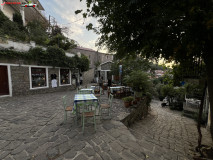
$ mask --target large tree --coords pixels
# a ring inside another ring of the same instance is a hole
[[[213,113],[213,44],[213,0],[176,0],[178,1],[170,0],[86,0],[88,8],[83,15],[85,17],[89,16],[96,17],[101,25],[97,26],[90,24],[86,27],[89,29],[93,29],[97,33],[101,35],[97,44],[107,46],[109,50],[117,53],[117,56],[121,57],[130,54],[140,54],[146,58],[153,57],[159,57],[161,56],[168,60],[174,60],[181,63],[182,61],[195,59],[200,56],[206,64],[209,94],[211,107],[211,113]],[[213,136],[213,116],[211,116],[211,131]],[[81,13],[79,9],[76,13]]]

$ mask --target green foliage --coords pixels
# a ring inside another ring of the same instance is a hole
[[[46,53],[42,48],[38,47],[34,48],[32,50],[32,47],[29,51],[29,54],[27,55],[31,55],[33,61],[37,62],[39,64],[46,64],[46,60],[45,62],[46,57]]]
[[[88,70],[89,68],[89,61],[86,56],[82,56],[80,59],[78,56],[73,57],[69,57],[65,56],[65,52],[61,49],[57,47],[51,46],[53,47],[48,47],[46,51],[45,51],[41,48],[38,47],[30,49],[28,52],[20,52],[12,50],[4,49],[0,49],[0,58],[18,59],[22,59],[28,62],[35,62],[39,65],[50,65],[54,67],[59,67],[76,68],[80,69],[83,72]]]
[[[161,91],[160,91],[164,98],[165,97],[167,96],[171,98],[175,96],[175,91],[173,86],[171,85],[163,85],[161,89]]]
[[[145,94],[148,92],[152,93],[153,89],[152,87],[152,83],[149,79],[148,74],[144,72],[139,70],[140,71],[133,71],[128,75],[124,77],[124,82],[130,86],[131,86],[133,90],[137,92],[141,92]]]
[[[7,49],[0,49],[0,58],[4,58],[15,59],[22,59],[27,60],[31,58],[32,57],[28,54],[27,53],[21,52],[16,51]]]
[[[184,85],[186,92],[187,98],[194,98],[201,99],[202,97],[203,91],[203,87],[199,85],[195,84],[188,83]]]
[[[51,37],[48,36],[47,29],[47,25],[37,20],[29,21],[26,27],[23,26],[22,18],[20,14],[21,13],[15,13],[13,16],[13,21],[10,21],[0,10],[0,35],[9,38],[24,41],[35,41],[36,43],[37,44],[47,46],[45,45],[52,46],[57,46],[65,50],[71,49],[77,46],[77,42],[64,36],[62,33],[62,29],[61,28],[57,26],[53,27],[52,33]]]
[[[51,34],[52,36],[63,35],[62,32],[62,28],[58,27],[60,26],[54,25],[56,26],[52,26],[52,30]]]
[[[100,61],[96,61],[98,62],[95,62],[95,66],[96,68],[101,64]],[[113,64],[112,63],[112,65],[113,65]]]
[[[130,102],[134,100],[134,97],[130,96],[129,97],[125,97],[121,99],[125,102]]]
[[[55,45],[59,47],[60,48],[64,49],[65,50],[71,49],[77,46],[76,42],[73,40],[71,40],[60,34],[56,34],[58,35],[53,36],[48,43],[49,46],[55,46]]]
[[[175,97],[178,102],[184,102],[185,101],[185,97],[186,91],[185,87],[177,87],[179,88],[175,88]]]
[[[53,66],[60,66],[58,67],[64,66],[64,62],[66,57],[64,50],[61,49],[61,48],[50,46],[52,47],[48,47],[46,51],[46,57],[47,55],[46,59],[47,57],[47,63]]]
[[[165,98],[164,97],[162,93],[162,89],[161,89],[163,86],[163,84],[157,83],[159,84],[155,85],[156,96],[158,96],[158,97],[161,101]]]
[[[187,61],[178,65],[173,66],[173,76],[174,86],[179,86],[181,85],[181,81],[185,80],[183,79],[188,77],[193,78],[199,79],[203,78],[206,78],[206,75],[205,64],[202,64],[202,68],[197,66],[189,61]]]
[[[2,11],[0,11],[0,27],[3,23],[4,22],[9,20],[9,18],[8,18],[4,15]]]
[[[134,70],[148,71],[150,68],[151,63],[147,60],[141,57],[135,57],[129,56],[128,58],[124,58],[120,60],[115,60],[113,64],[112,62],[111,69],[111,73],[114,75],[119,75],[119,65],[122,65],[122,76],[128,75]]]
[[[92,29],[98,34],[100,34],[99,45],[108,47],[110,51],[116,52],[120,57],[132,54],[141,54],[147,57],[159,57],[161,56],[168,60],[174,59],[177,61],[181,61],[185,59],[195,57],[193,56],[206,58],[213,51],[208,49],[211,48],[213,31],[213,18],[212,9],[213,3],[211,0],[207,0],[202,4],[195,1],[164,1],[154,0],[150,1],[136,0],[110,0],[104,1],[98,0],[96,1],[86,0],[88,8],[86,12],[82,13],[82,11],[76,11],[76,14],[81,13],[83,17],[88,17],[88,16],[97,18],[101,26],[98,28],[89,24],[87,28]]]
[[[19,21],[21,21],[18,14],[14,17],[16,21],[17,22],[13,22],[8,19],[2,12],[1,10],[0,12],[0,30],[1,36],[14,38],[17,39],[24,41],[27,41],[28,40],[27,31],[22,25],[21,27],[21,22]]]
[[[174,85],[173,84],[173,71],[170,69],[166,71],[163,77],[163,80],[164,84]]]
[[[23,26],[23,24],[22,17],[20,13],[16,13],[16,11],[13,15],[13,22],[16,22],[19,26]]]
[[[74,57],[77,63],[77,68],[80,68],[81,70],[81,72],[87,71],[89,68],[89,63],[90,63],[88,58],[84,55],[83,56],[82,54],[80,59],[77,55]]]
[[[163,82],[163,77],[161,77],[153,79],[153,83],[155,86]]]
[[[47,40],[48,40],[48,35],[46,31],[46,29],[47,29],[45,25],[44,25],[39,21],[36,20],[29,22],[26,27],[28,29],[30,41],[31,40],[36,42],[36,44],[45,45]]]

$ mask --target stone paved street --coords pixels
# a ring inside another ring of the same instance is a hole
[[[140,121],[135,124],[130,128],[131,132],[136,138],[139,145],[143,148],[145,153],[149,159],[154,160],[165,159],[172,160],[182,160],[191,159],[194,154],[195,147],[197,146],[197,141],[198,135],[196,126],[196,122],[192,119],[182,116],[182,113],[178,111],[173,111],[168,108],[163,108],[160,106],[161,102],[153,100],[151,104],[152,111],[150,115],[144,119]],[[202,128],[203,140],[202,144],[211,145],[212,147],[212,141],[209,133],[206,129]]]
[[[190,149],[196,142],[197,131],[194,120],[182,117],[180,113],[168,110],[168,109],[159,107],[159,101],[153,101],[151,105],[152,109],[151,114],[143,120],[136,123],[129,129],[119,121],[123,117],[129,112],[129,109],[124,108],[122,100],[114,99],[112,113],[112,120],[108,116],[101,120],[98,116],[96,134],[92,125],[88,125],[85,129],[85,133],[83,136],[80,124],[76,125],[75,120],[68,115],[67,123],[63,125],[63,109],[61,97],[65,95],[70,96],[69,103],[72,105],[75,91],[70,92],[59,92],[46,94],[34,95],[22,97],[14,97],[0,100],[0,160],[71,160],[69,159],[84,160],[90,159],[99,160],[111,160],[124,159],[128,160],[135,159],[182,159],[186,158],[191,159],[189,153]],[[102,98],[102,102],[106,102],[107,98],[106,93]]]

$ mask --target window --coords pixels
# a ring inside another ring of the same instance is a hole
[[[60,81],[61,85],[68,84],[70,84],[70,74],[69,69],[60,69]]]
[[[46,87],[47,86],[46,73],[46,69],[44,68],[33,68],[32,66],[31,70],[32,86],[32,88],[42,87]]]

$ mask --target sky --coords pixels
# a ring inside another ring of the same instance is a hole
[[[98,26],[98,23],[96,19],[90,17],[84,20],[81,14],[76,15],[74,11],[79,10],[81,9],[86,10],[86,5],[85,0],[81,0],[83,1],[81,3],[80,0],[39,0],[45,10],[44,13],[48,20],[49,19],[49,14],[53,20],[53,16],[57,22],[57,24],[59,24],[63,27],[67,27],[69,28],[69,32],[67,36],[71,39],[72,39],[76,40],[79,44],[80,46],[93,49],[97,51],[98,47],[95,46],[95,42],[97,41],[98,37],[99,36],[92,31],[88,31],[85,26],[89,24],[89,23],[93,23],[93,25]],[[100,52],[102,52],[106,53],[107,51],[101,48]]]

